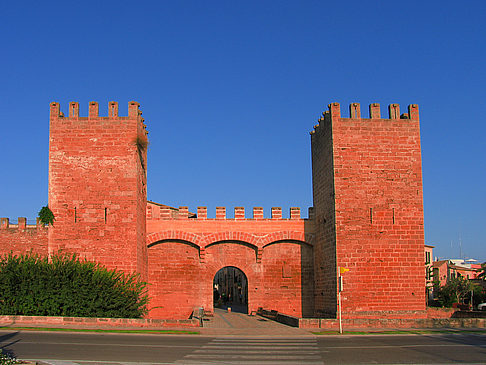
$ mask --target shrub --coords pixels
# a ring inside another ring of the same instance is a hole
[[[6,365],[15,364],[19,364],[20,362],[13,356],[6,352],[4,352],[0,347],[0,365]]]
[[[14,315],[90,317],[129,318],[141,318],[147,311],[148,297],[146,293],[146,283],[139,280],[138,274],[128,274],[114,270],[109,270],[98,264],[84,260],[80,260],[76,255],[56,254],[49,260],[34,254],[28,254],[17,256],[10,254],[0,258],[0,315]]]
[[[469,301],[470,296],[472,292],[476,292],[481,289],[475,284],[467,279],[462,277],[458,277],[450,280],[442,287],[437,284],[438,292],[438,299],[440,303],[443,307],[451,307],[453,303],[457,303],[462,304]]]
[[[54,223],[55,218],[53,213],[48,206],[43,206],[45,207],[42,207],[38,214],[40,221],[43,225],[53,225]]]

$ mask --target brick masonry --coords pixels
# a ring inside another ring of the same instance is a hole
[[[200,321],[196,319],[170,320],[158,319],[138,319],[116,318],[98,318],[76,317],[58,317],[36,316],[14,316],[9,315],[5,316],[0,316],[0,327],[34,327],[57,328],[96,329],[103,329],[108,330],[114,328],[119,329],[125,328],[130,329],[152,329],[150,330],[163,329],[169,327],[183,327],[194,328],[200,326]]]
[[[350,104],[350,118],[342,118],[339,104],[332,103],[311,133],[314,207],[309,209],[309,218],[303,220],[299,208],[292,208],[288,219],[282,218],[282,208],[272,207],[271,217],[264,217],[262,207],[256,207],[250,214],[241,207],[234,208],[234,218],[227,218],[225,206],[216,208],[215,218],[209,218],[206,207],[199,207],[194,214],[185,207],[174,208],[146,201],[147,133],[138,103],[130,101],[128,116],[118,116],[118,103],[109,102],[107,117],[99,116],[97,103],[90,102],[88,118],[79,116],[79,105],[73,102],[69,106],[68,116],[64,116],[58,103],[50,103],[49,175],[49,205],[57,218],[53,227],[11,227],[3,219],[0,231],[0,252],[22,253],[31,250],[43,254],[59,251],[74,252],[112,268],[139,273],[149,284],[151,318],[188,319],[195,307],[203,307],[208,314],[213,311],[213,279],[217,271],[226,266],[234,266],[243,271],[248,281],[248,313],[261,307],[298,318],[315,316],[335,318],[337,307],[337,267],[342,266],[351,269],[344,275],[343,308],[344,319],[355,320],[425,318],[424,242],[421,161],[418,107],[411,104],[407,114],[400,115],[398,104],[389,105],[389,118],[381,118],[379,104],[370,105],[370,119],[362,118],[359,103]]]
[[[43,256],[47,255],[48,239],[48,229],[38,222],[36,225],[28,225],[25,217],[18,217],[18,224],[11,224],[8,218],[0,218],[0,245],[1,253],[5,254],[10,252],[15,255],[23,254],[29,251],[36,254]]]
[[[206,211],[205,207],[199,207],[198,218],[187,218],[187,209],[180,207],[179,212],[186,212],[185,216],[169,217],[168,207],[159,211],[156,205],[149,203],[148,208],[151,218],[147,220],[148,261],[151,303],[152,309],[151,314],[158,317],[174,318],[184,312],[184,317],[189,316],[195,307],[203,307],[207,313],[213,311],[212,282],[217,271],[226,266],[237,267],[246,274],[248,282],[248,312],[254,312],[260,307],[270,307],[288,314],[298,316],[309,316],[313,314],[313,260],[312,249],[313,235],[305,232],[311,231],[312,222],[301,218],[294,208],[294,216],[289,219],[281,219],[281,210],[274,208],[273,218],[266,219],[260,214],[260,209],[256,208],[255,213],[258,218],[245,218],[243,208],[237,208],[240,212],[240,217],[235,213],[235,219],[226,219],[221,208],[219,218],[208,219],[206,214],[199,214]]]
[[[75,252],[88,259],[97,261],[110,268],[115,268],[131,272],[140,272],[146,278],[145,212],[146,206],[146,157],[147,135],[138,102],[130,102],[128,117],[118,117],[118,104],[114,102],[109,103],[109,116],[99,117],[97,102],[89,103],[89,117],[79,117],[79,104],[72,102],[69,107],[69,117],[62,114],[58,103],[51,103],[50,117],[49,164],[49,206],[57,219],[54,226],[49,229],[49,253],[58,251]]]
[[[425,316],[424,240],[421,159],[418,107],[410,104],[407,114],[400,115],[399,106],[393,103],[389,108],[389,118],[381,119],[379,104],[370,104],[370,119],[361,118],[360,105],[354,102],[350,107],[350,118],[342,118],[339,103],[331,103],[312,133],[313,184],[316,230],[316,309],[318,313],[334,315],[336,311],[336,267],[345,267],[351,270],[343,274],[343,318],[374,317],[385,311],[408,317],[411,310],[415,312],[414,316]]]
[[[457,318],[423,318],[419,318],[375,319],[368,318],[364,319],[345,319],[342,323],[344,330],[353,329],[413,329],[436,328],[486,328],[486,319],[480,318],[465,318],[461,319]],[[299,318],[299,328],[329,330],[339,330],[339,321],[335,319],[301,318]]]

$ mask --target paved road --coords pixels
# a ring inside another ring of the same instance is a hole
[[[52,365],[95,364],[279,364],[406,364],[414,363],[427,364],[446,364],[461,363],[486,364],[486,335],[419,335],[315,337],[222,337],[150,335],[26,332],[4,331],[0,333],[0,347],[13,351],[21,359],[41,360]]]

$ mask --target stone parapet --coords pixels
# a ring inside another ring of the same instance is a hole
[[[7,315],[5,316],[0,316],[0,327],[28,327],[63,328],[88,329],[149,329],[153,330],[160,329],[164,329],[170,327],[193,328],[201,326],[199,319],[153,319],[109,318],[68,317],[32,316],[19,316]]]

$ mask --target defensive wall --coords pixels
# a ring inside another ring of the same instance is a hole
[[[37,220],[35,225],[27,224],[27,219],[24,217],[19,217],[16,224],[11,224],[9,218],[0,218],[0,253],[3,254],[11,253],[15,255],[23,254],[30,251],[30,252],[44,256],[47,254],[48,244],[48,229]]]
[[[349,118],[342,117],[339,103],[330,103],[328,111],[324,112],[311,134],[314,213],[315,217],[315,243],[316,313],[321,316],[335,316],[337,308],[337,290],[336,271],[339,266],[351,270],[343,274],[344,284],[342,295],[343,318],[374,317],[388,311],[407,318],[425,317],[424,236],[420,137],[418,105],[409,105],[407,114],[400,114],[399,104],[390,104],[388,119],[381,118],[380,105],[376,103],[369,105],[369,118],[362,118],[360,104],[351,103]]]
[[[172,208],[149,202],[147,206],[147,231],[148,259],[151,305],[151,315],[171,318],[179,316],[183,313],[188,317],[195,307],[203,307],[207,313],[213,312],[213,278],[220,269],[227,266],[237,267],[246,275],[248,282],[248,313],[256,312],[259,307],[272,308],[288,314],[300,317],[313,315],[313,232],[311,220],[300,218],[300,208],[290,208],[290,218],[286,219],[282,218],[282,209],[277,207],[272,208],[270,218],[264,218],[262,207],[255,207],[251,218],[246,218],[244,207],[234,207],[234,218],[226,218],[226,207],[216,207],[216,218],[207,218],[207,207],[197,207],[197,214],[189,213],[187,207]]]
[[[187,319],[195,307],[201,307],[207,312],[213,312],[212,285],[216,272],[227,265],[241,269],[248,279],[248,312],[254,312],[260,307],[296,317],[336,318],[337,308],[337,267],[346,267],[342,297],[343,317],[349,319],[373,319],[385,315],[389,318],[425,318],[424,242],[421,161],[418,107],[410,104],[407,114],[401,114],[397,104],[389,105],[389,118],[382,118],[379,104],[371,104],[369,118],[361,118],[360,103],[351,103],[349,118],[342,117],[339,103],[331,103],[311,133],[313,192],[314,203],[306,220],[301,217],[299,208],[291,208],[289,218],[283,218],[281,208],[272,208],[270,217],[264,217],[262,207],[253,208],[251,215],[241,207],[234,208],[234,218],[227,218],[225,207],[217,207],[215,218],[208,218],[206,207],[199,207],[194,214],[185,207],[174,208],[146,201],[147,131],[138,103],[130,101],[127,117],[118,116],[118,103],[110,102],[107,117],[99,116],[97,103],[90,102],[88,117],[80,117],[78,103],[69,103],[69,116],[64,116],[58,103],[51,103],[49,153],[49,206],[57,219],[53,227],[26,228],[20,223],[18,228],[9,227],[4,219],[0,231],[0,251],[51,253],[61,250],[74,253],[112,268],[139,273],[149,282],[151,318]]]
[[[8,316],[0,316],[0,326],[7,327],[33,327],[89,329],[140,329],[163,330],[168,328],[179,327],[196,330],[200,323],[199,319],[183,319],[179,320],[167,319],[140,319],[106,318],[60,317],[25,316]],[[367,330],[386,329],[402,329],[447,328],[451,329],[470,328],[486,328],[486,318],[455,318],[455,314],[461,314],[451,309],[428,308],[426,318],[414,319],[373,318],[361,319],[343,319],[342,324],[345,331],[363,329]],[[276,320],[291,326],[307,329],[313,331],[339,331],[339,321],[335,319],[303,318],[277,314]]]
[[[476,312],[479,316],[473,317],[469,312],[462,312],[452,308],[437,308],[428,307],[425,316],[421,313],[417,313],[417,317],[412,317],[406,318],[400,317],[396,317],[394,313],[388,312],[384,312],[374,317],[358,318],[348,318],[342,319],[341,324],[345,330],[372,329],[414,329],[437,328],[485,328],[486,320],[481,312]],[[340,327],[339,319],[319,318],[300,318],[283,314],[273,311],[260,310],[258,314],[262,316],[293,327],[297,327],[312,330],[323,330],[327,331],[332,330],[338,331]]]

